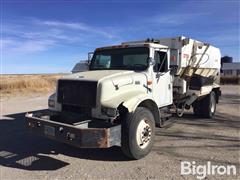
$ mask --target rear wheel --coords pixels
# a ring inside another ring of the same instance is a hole
[[[193,111],[196,116],[201,116],[202,110],[202,100],[196,100],[194,103],[193,107]]]
[[[216,108],[216,95],[214,91],[211,92],[211,93],[202,99],[195,102],[193,108],[194,113],[195,115],[207,118],[213,118],[214,114],[215,116]]]
[[[204,104],[203,109],[203,116],[206,118],[213,118],[214,114],[215,116],[216,106],[216,96],[214,92],[213,91],[204,99],[202,100],[204,100],[203,103]]]
[[[146,108],[142,107],[138,107],[132,115],[127,115],[127,117],[123,120],[122,125],[122,150],[124,154],[128,157],[132,159],[138,159],[142,158],[148,154],[151,150],[153,145],[155,134],[155,123],[154,118],[151,112],[151,111]]]

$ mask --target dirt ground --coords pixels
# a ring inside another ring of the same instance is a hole
[[[181,161],[194,161],[200,165],[204,165],[210,160],[212,164],[219,165],[235,165],[237,168],[237,175],[227,176],[214,175],[209,175],[204,179],[239,179],[240,157],[240,86],[222,86],[222,96],[220,102],[217,107],[217,113],[214,119],[200,119],[193,116],[191,111],[187,112],[181,119],[174,118],[175,122],[164,128],[157,129],[154,147],[151,153],[146,157],[140,160],[131,161],[123,156],[119,147],[115,147],[107,149],[80,149],[29,134],[25,131],[24,122],[24,112],[42,109],[47,107],[47,100],[48,94],[42,94],[20,95],[13,97],[8,97],[1,99],[0,141],[0,180],[11,179],[114,179],[196,179],[196,176],[190,175],[184,176],[180,174],[180,165]]]

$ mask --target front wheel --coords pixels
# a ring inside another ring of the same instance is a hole
[[[124,120],[123,118],[122,127],[122,150],[124,154],[128,157],[132,159],[140,159],[146,156],[151,150],[153,145],[155,134],[155,123],[154,118],[151,112],[151,111],[146,108],[142,107],[138,107],[132,115],[127,115]]]

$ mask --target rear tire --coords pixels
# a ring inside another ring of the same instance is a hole
[[[201,117],[208,118],[213,118],[215,114],[216,110],[216,101],[217,101],[215,92],[213,90],[211,93],[202,99],[200,100],[198,100],[194,103],[193,108],[194,114]]]
[[[195,115],[201,117],[202,113],[202,100],[196,100],[194,103],[193,107],[193,111]]]
[[[208,118],[213,118],[215,114],[216,110],[216,96],[215,92],[212,91],[204,100],[203,98],[203,117]]]
[[[151,112],[151,111],[146,108],[142,107],[138,107],[132,115],[128,114],[122,121],[122,145],[121,143],[123,153],[128,157],[132,159],[140,159],[146,156],[151,150],[153,145],[155,134],[155,123],[154,118]]]

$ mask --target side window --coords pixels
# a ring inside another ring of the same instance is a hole
[[[154,60],[155,58],[156,64],[154,66],[154,72],[164,72],[168,71],[168,63],[167,65],[168,59],[167,54],[166,52],[156,51],[155,50],[155,55]]]

